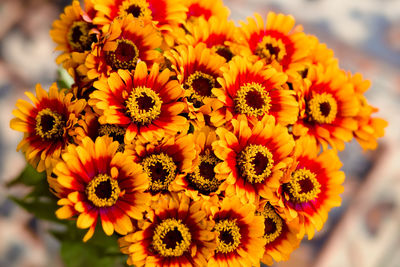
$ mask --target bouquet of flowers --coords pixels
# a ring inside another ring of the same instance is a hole
[[[345,178],[337,152],[345,149],[345,143],[355,138],[363,149],[375,149],[387,123],[382,119],[371,116],[378,110],[369,104],[363,94],[371,84],[358,73],[354,74],[341,70],[332,51],[314,36],[307,35],[290,15],[270,13],[265,17],[256,14],[238,26],[228,19],[229,11],[220,0],[87,0],[82,4],[74,0],[54,23],[50,35],[61,52],[56,61],[73,79],[72,83],[54,83],[47,92],[38,83],[35,94],[26,92],[30,102],[18,99],[10,127],[25,134],[17,149],[23,152],[30,166],[19,179],[31,185],[41,184],[41,190],[34,190],[29,197],[38,200],[49,191],[47,204],[55,209],[41,210],[42,217],[57,215],[52,220],[71,222],[74,229],[87,229],[86,234],[77,234],[88,244],[104,231],[106,238],[118,238],[118,249],[115,253],[128,255],[127,264],[138,266],[255,266],[288,259],[291,252],[297,248],[305,235],[310,239],[322,228],[332,207],[339,206]],[[63,242],[74,237],[70,226],[64,235],[58,235]],[[96,256],[104,259],[109,251],[106,244]],[[18,201],[29,209],[42,203]]]

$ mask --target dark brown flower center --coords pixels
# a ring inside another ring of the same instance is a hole
[[[201,102],[204,98],[208,97],[212,97],[212,89],[216,86],[216,82],[215,78],[211,75],[198,71],[196,71],[196,72],[190,75],[187,79],[184,86],[190,91],[192,95],[191,96],[193,99]]]
[[[215,53],[225,58],[226,62],[228,62],[232,59],[234,55],[230,49],[229,47],[222,45],[218,46],[216,46],[214,47]]]
[[[305,169],[298,169],[293,172],[290,182],[284,185],[284,191],[288,193],[290,196],[291,201],[298,203],[302,203],[310,201],[316,198],[321,191],[321,184],[319,183],[315,174],[309,170],[304,168]]]
[[[263,215],[264,219],[264,238],[266,239],[267,243],[268,244],[276,240],[281,234],[283,230],[283,222],[282,218],[278,215],[272,206],[268,203],[265,207],[263,212],[261,214]]]
[[[188,174],[187,178],[190,185],[196,190],[203,194],[207,195],[213,192],[217,191],[219,186],[222,182],[215,177],[214,167],[221,161],[213,155],[211,151],[207,149],[204,154],[199,155],[200,160],[200,164],[196,167],[192,173]]]
[[[168,232],[166,234],[162,239],[164,244],[165,244],[167,249],[175,249],[175,247],[183,241],[183,238],[181,233],[176,227],[172,230],[171,230]]]
[[[115,42],[117,42],[117,47],[114,51],[108,52],[107,57],[107,62],[112,68],[116,70],[119,69],[134,69],[138,60],[139,56],[139,51],[137,47],[132,41],[124,39],[119,39]]]
[[[104,174],[99,174],[94,178],[90,182],[86,187],[86,193],[87,197],[95,206],[100,207],[108,207],[113,206],[116,202],[118,198],[120,193],[120,189],[117,180],[112,178],[108,175]]]
[[[236,96],[234,100],[235,100],[235,108],[236,112],[250,116],[262,116],[268,113],[271,105],[271,99],[268,92],[265,90],[264,86],[258,83],[253,82],[251,83],[247,83],[242,85],[238,91]]]
[[[81,52],[86,51],[91,49],[91,45],[93,41],[93,37],[89,34],[90,29],[90,25],[86,22],[82,21],[75,21],[70,28],[67,35],[68,42],[72,50],[75,51]]]
[[[65,122],[62,116],[56,112],[47,108],[38,112],[36,119],[36,125],[35,130],[37,135],[38,135],[43,139],[48,139],[46,140],[55,139],[62,137],[64,133]]]
[[[125,11],[129,14],[132,14],[134,17],[139,18],[142,13],[141,7],[133,4]]]
[[[314,94],[307,104],[307,111],[310,117],[310,120],[320,123],[330,123],[334,121],[336,117],[338,109],[336,101],[332,95],[328,93],[324,93],[320,94]]]
[[[236,222],[236,219],[233,220],[229,219],[226,219],[216,222],[214,229],[217,233],[217,244],[216,253],[229,253],[237,249],[238,246],[240,245],[242,236],[241,237],[240,229]]]
[[[100,137],[105,135],[111,137],[114,141],[118,141],[118,142],[120,145],[118,149],[118,151],[124,152],[124,138],[126,130],[125,128],[114,125],[106,124],[100,126],[98,132]]]
[[[149,177],[150,181],[149,191],[152,193],[157,193],[168,189],[168,187],[175,178],[177,171],[177,167],[172,158],[168,155],[163,153],[157,154],[152,154],[143,159],[142,165],[145,171]]]
[[[242,150],[238,156],[237,162],[241,175],[247,182],[252,183],[260,183],[262,182],[271,175],[274,164],[273,155],[268,149],[268,148],[262,145],[256,145],[252,144],[247,146]]]

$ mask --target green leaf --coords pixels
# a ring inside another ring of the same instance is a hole
[[[9,198],[21,207],[28,211],[29,212],[35,215],[37,218],[46,220],[51,221],[59,222],[60,220],[56,217],[55,212],[58,208],[58,205],[56,204],[56,200],[47,198],[46,197],[29,199],[19,199],[15,197],[11,196]]]
[[[74,83],[74,79],[71,76],[65,69],[60,67],[57,71],[58,76],[57,85],[59,89],[70,89],[73,83]]]
[[[42,173],[37,172],[35,168],[34,168],[29,164],[27,164],[23,171],[22,171],[20,175],[13,180],[9,182],[8,182],[6,186],[9,187],[19,184],[23,184],[29,186],[33,186],[39,183],[44,180],[45,180],[46,176],[45,172],[40,172]]]

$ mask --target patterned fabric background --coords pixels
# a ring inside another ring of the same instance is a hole
[[[400,267],[400,144],[400,37],[400,0],[334,0],[226,0],[225,4],[231,9],[231,16],[236,22],[250,16],[256,11],[264,15],[270,10],[293,15],[298,23],[303,25],[306,33],[313,34],[335,51],[342,67],[353,72],[360,72],[373,82],[367,96],[372,105],[380,107],[379,116],[389,121],[389,125],[377,151],[364,153],[356,143],[350,143],[345,152],[340,154],[347,175],[342,206],[333,210],[325,227],[313,241],[303,241],[301,247],[292,254],[290,261],[279,264],[275,266],[354,267]],[[25,188],[6,189],[4,184],[19,174],[25,163],[23,155],[14,151],[22,136],[8,127],[17,98],[23,98],[23,91],[32,90],[37,82],[47,88],[55,81],[57,68],[54,62],[56,55],[53,51],[54,46],[48,34],[52,21],[58,17],[63,7],[70,1],[30,0],[0,0],[0,211],[0,267],[24,266],[62,266],[58,253],[59,245],[46,231],[50,226],[36,219],[7,199],[8,195],[23,196],[26,192]]]

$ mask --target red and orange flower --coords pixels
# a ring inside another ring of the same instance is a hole
[[[184,2],[187,9],[187,21],[192,22],[201,17],[207,20],[213,16],[217,17],[221,21],[226,21],[230,13],[229,9],[223,5],[223,0],[188,0]]]
[[[63,91],[59,92],[56,83],[51,86],[48,93],[42,88],[40,84],[36,84],[36,96],[29,92],[25,92],[34,105],[26,101],[19,99],[16,105],[18,109],[14,109],[13,113],[16,118],[13,118],[10,123],[10,128],[24,133],[24,138],[18,145],[17,150],[22,150],[25,154],[27,161],[40,172],[46,171],[50,173],[56,160],[60,157],[62,150],[66,147],[69,142],[69,137],[68,132],[77,121],[80,113],[84,108],[86,104],[85,100],[72,101],[73,95],[70,93],[66,95]]]
[[[285,125],[293,123],[297,120],[299,110],[297,101],[294,97],[294,92],[290,90],[285,90],[282,86],[287,82],[287,77],[284,73],[278,72],[273,68],[268,67],[261,61],[253,63],[242,57],[235,57],[229,63],[227,68],[222,68],[224,79],[218,79],[223,88],[212,89],[212,93],[223,103],[223,107],[215,111],[211,115],[211,122],[217,126],[221,126],[233,118],[237,118],[238,114],[244,114],[253,125],[266,114],[273,115],[280,124]]]
[[[269,64],[275,62],[285,71],[289,69],[303,69],[303,62],[309,53],[309,42],[301,27],[294,27],[295,21],[293,17],[289,15],[277,14],[273,12],[269,12],[265,22],[261,16],[256,13],[253,18],[248,18],[247,23],[241,22],[242,27],[240,28],[244,39],[243,47],[244,55],[254,55],[256,59],[260,59]]]
[[[214,224],[209,218],[207,213],[202,209],[203,201],[194,201],[183,194],[173,194],[165,196],[152,205],[152,209],[145,220],[139,223],[140,230],[125,236],[119,239],[119,243],[122,252],[129,255],[127,263],[130,265],[141,266],[180,266],[184,267],[197,266],[207,266],[207,262],[211,255],[215,247],[215,234],[211,232]]]
[[[132,162],[132,158],[118,151],[119,142],[113,142],[111,138],[105,136],[97,138],[94,143],[89,137],[83,138],[81,146],[69,145],[66,152],[62,154],[62,159],[54,169],[54,173],[57,177],[57,183],[69,193],[65,195],[57,202],[61,207],[56,212],[57,218],[64,219],[77,217],[77,228],[89,229],[83,240],[86,241],[92,237],[99,217],[104,231],[107,235],[112,235],[114,231],[120,234],[126,234],[134,230],[131,219],[139,220],[143,218],[143,212],[147,209],[151,194],[145,193],[148,186],[148,179],[141,166]]]
[[[144,23],[131,15],[121,18],[116,18],[111,24],[104,28],[104,32],[101,41],[93,47],[92,51],[88,56],[85,63],[81,68],[86,68],[88,78],[92,80],[104,76],[108,77],[111,72],[115,72],[120,69],[134,70],[139,61],[144,61],[150,66],[161,58],[161,53],[155,48],[160,48],[162,42],[162,38],[156,28],[150,23]]]
[[[337,154],[334,150],[326,150],[318,154],[319,149],[314,139],[307,137],[303,137],[296,141],[295,156],[297,163],[294,168],[290,168],[290,180],[282,185],[280,189],[280,193],[282,197],[284,214],[287,214],[288,218],[299,217],[299,232],[298,237],[302,238],[305,233],[310,240],[314,235],[315,230],[321,230],[328,216],[330,209],[341,204],[340,193],[344,192],[342,184],[345,178],[344,172],[338,170],[342,165]]]
[[[212,217],[215,222],[213,230],[216,234],[216,246],[214,256],[210,258],[208,266],[236,267],[245,266],[258,266],[263,255],[266,241],[263,237],[264,235],[264,217],[255,214],[256,208],[252,203],[241,204],[239,197],[225,197],[221,202],[219,210]]]
[[[179,131],[182,131],[188,127],[187,121],[185,117],[178,115],[185,109],[185,104],[176,100],[183,96],[183,91],[178,82],[170,79],[170,72],[167,68],[160,72],[158,64],[154,64],[149,71],[145,63],[141,60],[138,64],[133,75],[128,70],[119,70],[118,73],[112,73],[109,78],[103,78],[93,84],[98,89],[91,94],[89,103],[100,115],[99,122],[102,124],[113,124],[126,128],[125,139],[129,142],[133,140],[137,136],[150,141],[154,138],[161,138],[166,134],[174,134]]]
[[[270,116],[265,116],[263,120],[250,127],[246,118],[242,116],[237,119],[232,119],[233,130],[229,131],[225,128],[221,127],[215,130],[220,140],[213,142],[213,149],[215,154],[222,162],[215,167],[215,171],[220,179],[226,179],[221,186],[221,190],[225,190],[225,195],[230,196],[239,196],[243,202],[249,201],[257,205],[260,197],[270,200],[277,197],[274,196],[280,185],[285,170],[292,162],[291,154],[295,144],[293,139],[285,127],[275,123],[274,117]]]
[[[349,142],[353,137],[353,131],[357,129],[358,125],[356,117],[360,107],[358,99],[354,91],[354,87],[344,72],[338,68],[336,64],[326,67],[321,65],[315,66],[311,66],[308,71],[306,79],[310,81],[307,86],[301,87],[302,92],[298,92],[300,105],[300,113],[299,120],[293,125],[293,133],[297,136],[302,136],[306,135],[312,137],[325,149],[329,145],[335,149],[344,150],[344,142]]]

